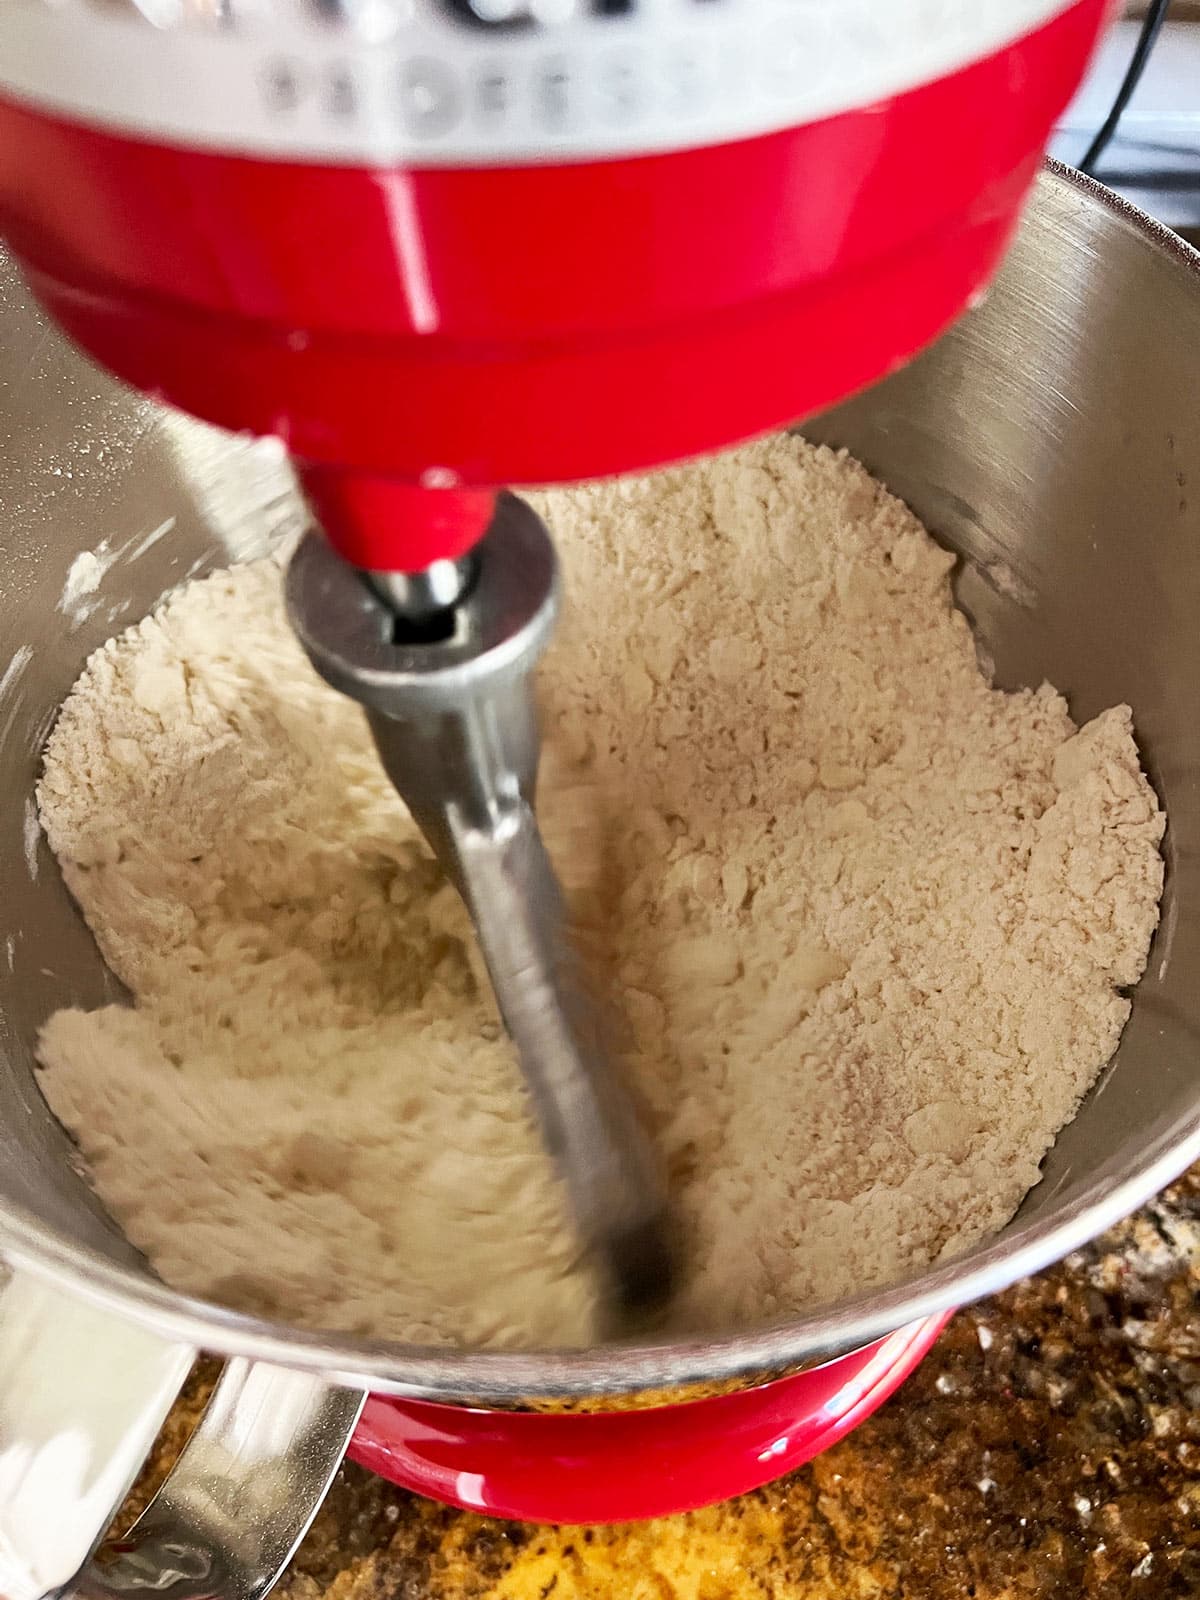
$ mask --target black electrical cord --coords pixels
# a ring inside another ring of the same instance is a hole
[[[1081,171],[1093,176],[1096,165],[1104,153],[1116,132],[1122,116],[1140,81],[1169,10],[1170,0],[1152,0],[1144,17],[1134,51],[1125,75],[1108,114],[1079,164]]]

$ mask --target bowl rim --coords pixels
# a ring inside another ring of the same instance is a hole
[[[721,1337],[606,1344],[586,1349],[478,1350],[423,1346],[297,1328],[283,1322],[253,1317],[180,1293],[65,1236],[16,1203],[0,1204],[0,1255],[12,1267],[171,1340],[203,1350],[315,1372],[329,1381],[380,1393],[472,1404],[636,1392],[781,1371],[826,1360],[872,1343],[900,1327],[990,1295],[1079,1248],[1128,1215],[1200,1158],[1200,1101],[1188,1116],[1161,1120],[1136,1155],[1115,1171],[1101,1168],[1071,1203],[897,1284],[757,1328]],[[1197,278],[1200,293],[1200,253],[1162,224],[1091,178],[1052,160],[1045,163],[1037,187],[1072,190],[1087,203],[1101,206]]]

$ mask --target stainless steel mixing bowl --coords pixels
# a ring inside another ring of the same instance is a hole
[[[1147,765],[1170,814],[1164,918],[1119,1053],[1045,1163],[1045,1178],[1000,1235],[909,1282],[733,1339],[562,1354],[454,1354],[312,1333],[245,1317],[171,1293],[151,1275],[94,1201],[33,1081],[36,1028],[56,1006],[101,1004],[115,991],[38,835],[31,799],[43,736],[89,651],[189,573],[265,547],[298,516],[277,458],[179,423],[95,373],[46,328],[9,268],[0,278],[0,1254],[14,1271],[0,1298],[0,1547],[7,1595],[35,1594],[69,1579],[135,1466],[197,1347],[231,1356],[217,1405],[143,1552],[143,1583],[186,1555],[165,1549],[180,1521],[229,1535],[211,1491],[214,1471],[256,1534],[226,1549],[228,1591],[258,1592],[311,1511],[353,1425],[362,1388],[477,1402],[661,1388],[786,1368],[849,1350],[924,1315],[987,1293],[1067,1252],[1143,1201],[1200,1154],[1200,726],[1193,703],[1200,677],[1200,256],[1093,184],[1060,169],[1045,174],[1013,254],[988,299],[906,371],[807,427],[810,436],[848,446],[964,557],[958,592],[1004,685],[1052,680],[1069,694],[1077,718],[1124,699],[1132,704]],[[190,1592],[214,1592],[214,1576],[195,1574]]]

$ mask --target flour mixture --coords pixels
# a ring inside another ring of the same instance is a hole
[[[689,1257],[674,1326],[723,1331],[883,1283],[960,1249],[1005,1222],[1037,1176],[1040,1158],[1116,1046],[1157,918],[1164,819],[1139,768],[1128,708],[1112,709],[1078,732],[1053,688],[1002,694],[981,676],[968,626],[950,602],[950,557],[852,459],[785,437],[651,478],[541,496],[576,601],[542,670],[547,735],[541,810],[582,941],[624,1026],[623,1053],[668,1159]],[[135,1004],[55,1014],[41,1036],[44,1092],[82,1147],[99,1193],[166,1280],[182,1289],[314,1325],[445,1344],[589,1341],[594,1294],[474,955],[467,919],[378,767],[359,710],[317,681],[286,626],[277,564],[263,561],[192,584],[90,660],[50,739],[39,797],[44,828],[106,957]]]

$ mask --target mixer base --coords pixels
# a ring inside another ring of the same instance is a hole
[[[925,1357],[950,1317],[947,1312],[912,1323],[874,1344],[798,1374],[738,1392],[662,1407],[581,1414],[492,1411],[379,1396],[369,1397],[348,1453],[351,1459],[406,1488],[460,1508],[514,1520],[555,1523],[635,1521],[692,1509],[746,1492],[781,1477],[839,1441],[889,1397]]]

